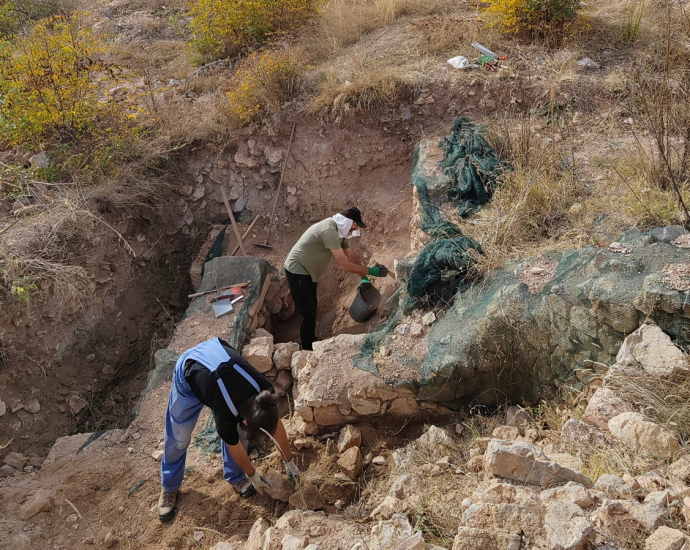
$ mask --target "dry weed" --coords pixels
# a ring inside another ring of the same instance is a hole
[[[355,110],[371,110],[389,106],[405,97],[409,98],[418,82],[418,75],[391,68],[380,70],[366,68],[362,71],[351,75],[352,81],[338,77],[333,73],[324,74],[318,86],[318,91],[311,100],[307,110],[313,114],[329,115],[336,118]]]
[[[322,9],[318,20],[309,32],[310,37],[308,41],[310,49],[316,57],[322,59],[358,42],[362,36],[376,29],[388,26],[395,22],[399,17],[409,14],[427,14],[444,9],[450,2],[442,0],[424,0],[418,1],[404,0],[330,0]]]

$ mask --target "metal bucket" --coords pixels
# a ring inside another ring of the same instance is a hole
[[[381,295],[377,289],[372,286],[363,290],[359,288],[349,311],[350,316],[356,321],[362,323],[367,321],[377,310],[381,301]]]

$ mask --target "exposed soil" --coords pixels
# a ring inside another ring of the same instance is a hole
[[[41,330],[42,317],[30,322],[40,324],[12,343],[16,350],[4,364],[0,378],[0,398],[9,406],[0,429],[0,441],[11,443],[0,451],[0,457],[11,451],[44,456],[55,438],[79,431],[124,426],[145,382],[153,353],[165,345],[188,303],[187,294],[193,292],[188,270],[212,224],[228,222],[223,206],[210,197],[220,186],[211,183],[207,203],[190,199],[169,201],[158,218],[145,213],[147,219],[120,215],[111,221],[129,242],[136,243],[139,260],[128,257],[113,235],[94,254],[107,258],[106,252],[118,251],[117,261],[104,264],[109,274],[99,286],[87,312],[58,326],[48,324]],[[299,201],[295,211],[280,198],[270,239],[272,250],[254,246],[265,241],[268,222],[276,190],[258,188],[247,194],[247,213],[264,216],[246,240],[247,253],[263,257],[279,269],[293,244],[310,224],[333,214],[352,202],[359,206],[368,225],[360,239],[353,239],[353,245],[365,264],[381,263],[392,268],[394,258],[405,256],[409,249],[409,209],[411,194],[409,179],[412,145],[405,136],[389,136],[372,119],[325,129],[316,121],[301,121],[296,132],[281,194],[284,198],[287,186],[296,187]],[[319,285],[319,319],[316,333],[322,339],[341,332],[362,333],[379,320],[376,315],[365,324],[357,324],[347,313],[356,293],[360,278],[339,271],[333,264]],[[195,151],[172,167],[169,174],[174,189],[194,182],[193,173],[200,165],[234,156],[235,146],[220,150],[205,148]],[[277,341],[298,341],[298,319],[294,317],[274,327]],[[86,399],[88,406],[75,417],[65,402],[74,394]],[[397,284],[391,277],[374,281],[386,300],[395,290]],[[194,223],[178,232],[170,231],[187,209],[194,213]],[[20,408],[38,399],[41,410],[33,415]],[[275,141],[284,146],[290,131],[288,126]],[[29,336],[43,330],[48,340],[29,340]],[[63,353],[52,357],[55,342],[61,342]],[[238,139],[267,139],[244,132]],[[7,318],[4,325],[15,330],[14,320]],[[239,223],[243,233],[248,223]],[[247,222],[252,217],[237,216]],[[38,362],[41,353],[46,360]]]
[[[155,514],[159,491],[160,464],[152,455],[162,441],[165,413],[170,385],[168,381],[142,399],[137,419],[125,430],[109,431],[92,441],[88,435],[75,435],[56,446],[38,472],[0,480],[3,498],[0,502],[0,516],[11,519],[5,523],[0,538],[0,548],[11,548],[19,533],[30,538],[33,550],[99,547],[109,532],[119,541],[119,548],[157,548],[184,549],[199,548],[193,537],[194,531],[204,531],[203,548],[227,538],[229,533],[245,538],[252,524],[259,517],[276,520],[289,506],[260,495],[243,501],[222,478],[222,458],[217,454],[205,454],[193,444],[188,452],[186,474],[175,520],[169,524],[160,524]],[[309,438],[308,447],[296,452],[296,460],[303,473],[303,482],[316,484],[325,502],[327,511],[336,512],[334,505],[339,499],[346,506],[359,496],[365,484],[387,472],[388,466],[369,465],[361,482],[344,482],[335,480],[337,453],[327,454],[327,441]],[[402,421],[398,424],[387,423],[362,426],[363,454],[382,455],[390,460],[389,452],[421,434],[423,427],[419,423],[408,425]],[[56,502],[50,512],[40,514],[27,523],[15,520],[20,504],[39,487],[50,488]],[[261,444],[259,457],[254,461],[263,473],[272,468],[282,472],[283,468],[277,455],[267,444]],[[205,409],[197,423],[196,434],[204,427],[209,413]],[[68,518],[77,508],[77,521],[71,522]]]

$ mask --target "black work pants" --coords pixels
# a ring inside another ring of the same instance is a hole
[[[292,297],[295,302],[295,308],[302,319],[299,326],[299,334],[302,341],[302,349],[311,350],[313,344],[316,340],[316,309],[317,305],[316,292],[316,284],[309,275],[299,275],[295,273],[290,273],[286,268],[285,272]]]
[[[286,270],[286,276],[291,293],[295,303],[296,309],[301,318],[300,329],[301,345],[304,350],[312,350],[313,342],[317,340],[315,333],[317,309],[317,283],[312,281],[311,276],[292,273]]]

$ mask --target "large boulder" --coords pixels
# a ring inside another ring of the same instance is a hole
[[[634,450],[649,456],[668,459],[673,458],[681,451],[681,446],[676,437],[660,426],[647,420],[640,413],[628,412],[619,415],[611,419],[608,424],[609,430],[613,437],[628,445]]]
[[[689,371],[688,358],[657,325],[645,324],[627,336],[617,355],[616,362],[623,366],[641,366],[644,370],[653,375],[663,377],[669,376],[675,371]]]
[[[521,482],[546,487],[563,484],[572,481],[579,483],[590,489],[593,485],[592,481],[580,472],[552,461],[534,445],[523,441],[514,441],[508,442],[496,439],[492,439],[484,456],[484,470],[494,475]]]
[[[298,373],[294,391],[296,412],[308,422],[314,421],[321,426],[329,426],[344,425],[359,416],[378,416],[387,412],[391,414],[397,401],[402,398],[415,399],[410,389],[394,388],[372,373],[356,368],[352,363],[352,358],[360,353],[366,339],[366,335],[343,334],[332,338],[314,343],[314,351],[309,353],[306,364]]]

